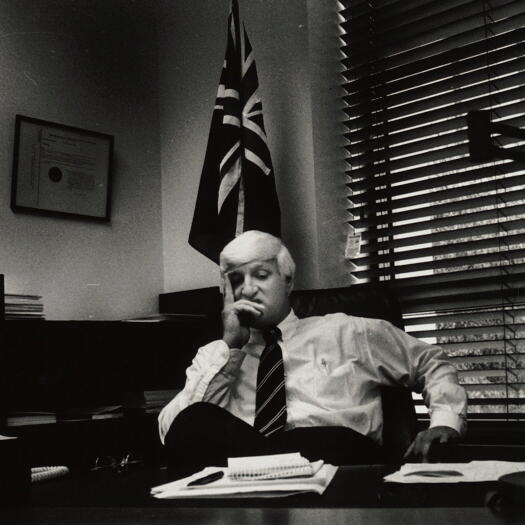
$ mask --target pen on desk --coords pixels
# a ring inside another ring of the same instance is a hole
[[[217,471],[206,476],[196,479],[192,481],[187,484],[187,487],[205,485],[211,483],[220,479],[224,476],[224,472],[222,471]]]
[[[406,476],[417,475],[427,477],[439,477],[458,476],[462,476],[464,475],[460,472],[452,470],[448,471],[449,470],[421,470],[417,471],[414,471],[403,474]]]

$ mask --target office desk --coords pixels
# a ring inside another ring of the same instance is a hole
[[[359,524],[368,525],[442,525],[482,525],[523,524],[525,515],[520,512],[510,513],[504,516],[495,515],[485,508],[397,508],[393,509],[381,508],[316,509],[312,508],[145,508],[70,508],[52,508],[13,510],[0,511],[1,522],[7,525],[85,525],[89,524],[108,525],[242,525],[353,525]]]
[[[525,509],[507,509],[503,512],[496,513],[484,506],[486,494],[496,487],[490,483],[443,485],[399,485],[382,482],[382,476],[393,469],[383,466],[361,466],[357,467],[341,467],[323,496],[305,495],[285,498],[228,500],[157,500],[149,496],[150,486],[166,481],[166,472],[159,469],[139,469],[121,474],[104,471],[55,480],[33,487],[31,500],[23,507],[0,510],[0,522],[7,524],[103,524],[194,524],[203,525],[239,523],[298,525],[323,524],[338,525],[359,523],[374,524],[400,523],[404,525],[428,523],[467,524],[504,524],[525,523]]]
[[[283,498],[264,498],[189,500],[160,500],[150,497],[149,492],[151,487],[169,481],[166,470],[155,468],[138,468],[120,474],[110,470],[103,470],[75,475],[33,485],[31,499],[28,504],[32,506],[123,507],[153,507],[211,506],[215,507],[248,506],[339,508],[360,507],[482,507],[485,503],[486,494],[496,487],[490,483],[473,483],[430,485],[383,483],[383,476],[396,468],[382,465],[340,467],[331,483],[322,496],[314,494],[300,495]]]

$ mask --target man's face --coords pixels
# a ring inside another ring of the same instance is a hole
[[[255,260],[239,266],[227,274],[231,283],[235,301],[243,299],[257,303],[262,307],[263,312],[261,316],[256,319],[250,318],[245,324],[258,328],[274,326],[281,322],[290,311],[289,294],[291,284],[279,271],[276,258],[266,260]]]

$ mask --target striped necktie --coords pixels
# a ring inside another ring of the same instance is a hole
[[[257,375],[256,406],[256,410],[254,428],[266,436],[283,429],[287,419],[286,406],[286,397],[282,351],[278,342],[281,337],[281,331],[276,327],[262,333],[266,343],[261,355]]]

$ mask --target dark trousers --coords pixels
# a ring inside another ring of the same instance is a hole
[[[383,455],[381,447],[371,439],[346,427],[309,427],[297,428],[265,437],[248,424],[216,405],[200,402],[189,406],[175,418],[166,436],[165,441],[169,471],[172,478],[182,477],[200,470],[206,466],[226,466],[228,457],[274,454],[289,452],[299,452],[311,461],[321,459],[335,465],[375,464],[383,462]]]

